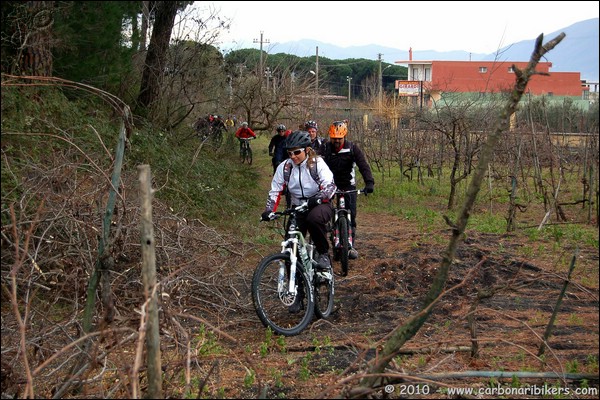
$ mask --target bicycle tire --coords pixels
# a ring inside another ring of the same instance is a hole
[[[248,143],[247,152],[247,159],[248,165],[252,165],[253,159],[252,149],[251,148],[249,144]]]
[[[246,150],[244,145],[242,145],[242,147],[240,149],[240,162],[243,163],[245,162],[246,154]]]
[[[323,276],[323,272],[319,271],[315,272],[314,276],[315,284],[314,282],[315,302],[315,315],[319,318],[325,319],[332,313],[334,306],[335,280],[332,269],[327,275],[327,277]]]
[[[290,296],[280,295],[278,290],[280,266],[284,267],[283,285],[286,289],[289,285],[289,278],[290,256],[286,253],[276,253],[262,259],[254,272],[252,283],[252,294],[254,306],[258,316],[265,327],[269,327],[278,334],[286,336],[298,335],[309,325],[314,315],[314,301],[312,285],[300,265],[296,272],[299,291],[302,290],[303,295],[301,311],[297,313],[291,313],[289,309],[294,299]]]
[[[348,275],[349,246],[348,225],[348,219],[343,215],[337,220],[339,232],[339,253],[341,268],[341,275],[345,277]]]
[[[220,130],[213,133],[213,145],[215,149],[219,149],[221,147],[223,139],[223,135],[221,131]]]

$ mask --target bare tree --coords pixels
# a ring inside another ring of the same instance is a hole
[[[243,119],[249,122],[254,130],[272,130],[279,122],[303,120],[311,103],[313,94],[309,78],[303,78],[294,72],[296,65],[286,65],[282,64],[271,67],[265,77],[259,77],[254,74],[245,72],[240,68],[238,73],[231,74],[231,97],[230,108],[235,114],[243,115]]]
[[[141,23],[140,37],[139,50],[142,51],[146,51],[147,39],[147,35],[149,23],[150,15],[150,1],[142,1],[141,4],[142,8],[141,13],[142,22]]]
[[[10,24],[2,30],[7,34],[2,36],[3,66],[10,74],[40,76],[52,76],[52,69],[53,61],[51,49],[53,40],[54,8],[54,1],[33,1],[29,2],[11,2],[3,6],[3,16]],[[4,51],[13,51],[12,57],[7,55]],[[10,61],[10,66],[4,64]]]
[[[474,101],[454,102],[445,100],[441,102],[434,102],[432,113],[425,112],[419,114],[421,121],[433,131],[441,133],[452,150],[451,156],[450,189],[447,206],[448,209],[453,209],[456,203],[457,189],[460,182],[467,179],[472,169],[472,164],[480,149],[480,136],[477,132],[476,126],[476,120],[485,120],[485,118],[478,119],[474,117],[482,110],[476,110]]]
[[[156,2],[155,21],[144,67],[138,100],[139,107],[150,108],[157,98],[159,93],[160,85],[164,72],[165,62],[176,15],[179,7],[178,2],[164,1]]]

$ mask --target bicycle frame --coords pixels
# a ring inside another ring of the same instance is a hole
[[[288,234],[292,236],[281,243],[282,249],[282,253],[288,253],[290,256],[290,275],[288,292],[294,295],[296,294],[296,286],[295,282],[298,259],[298,249],[300,249],[300,257],[301,263],[311,282],[313,278],[312,257],[309,253],[309,248],[312,253],[314,246],[311,244],[307,243],[302,233],[296,230],[289,230]],[[286,266],[282,265],[280,271],[280,277],[283,277],[284,273],[283,269]],[[279,287],[279,291],[284,291],[284,287]]]
[[[313,278],[313,263],[314,245],[307,242],[302,233],[297,228],[296,219],[295,215],[291,215],[286,237],[287,239],[281,242],[282,253],[288,253],[290,256],[290,262],[291,266],[290,271],[289,287],[288,290],[292,295],[296,295],[296,286],[295,282],[298,258],[298,251],[300,248],[300,260],[311,282]],[[284,276],[284,264],[280,268],[280,278]],[[283,286],[278,286],[279,293],[285,292]],[[281,285],[281,278],[279,284]]]

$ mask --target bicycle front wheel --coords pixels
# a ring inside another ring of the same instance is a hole
[[[221,147],[223,139],[223,135],[221,131],[217,131],[213,133],[213,145],[215,149],[219,149]]]
[[[297,267],[296,276],[297,292],[296,296],[289,294],[290,260],[289,253],[277,253],[266,257],[260,262],[254,273],[252,284],[252,295],[255,308],[258,316],[264,325],[280,335],[289,336],[297,335],[305,329],[311,321],[314,314],[314,303],[312,287],[306,275],[301,267]]]
[[[253,156],[251,147],[248,145],[246,157],[249,166],[250,165],[251,165],[253,160]]]
[[[318,318],[327,318],[333,310],[334,306],[334,276],[332,268],[328,271],[316,271],[314,277],[315,282],[314,286],[315,298],[315,313]]]
[[[339,238],[339,252],[341,268],[341,276],[348,276],[349,243],[348,228],[348,221],[345,216],[341,216],[338,220]]]

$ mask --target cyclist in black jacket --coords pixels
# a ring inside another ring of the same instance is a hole
[[[287,129],[284,124],[280,124],[276,129],[277,133],[273,136],[268,146],[268,150],[269,154],[272,157],[273,173],[274,175],[277,167],[280,163],[288,158],[285,146],[286,135]]]
[[[334,181],[338,189],[346,191],[356,189],[355,170],[356,165],[363,178],[365,185],[364,189],[366,194],[372,193],[374,189],[374,179],[370,167],[364,154],[358,145],[346,139],[348,129],[346,121],[334,121],[329,129],[330,140],[323,145],[321,155],[331,170],[334,176]],[[350,210],[352,219],[351,220],[353,240],[356,232],[356,211],[357,193],[350,193],[345,196],[347,206]],[[349,258],[355,259],[359,256],[357,250],[353,247],[349,252]]]

